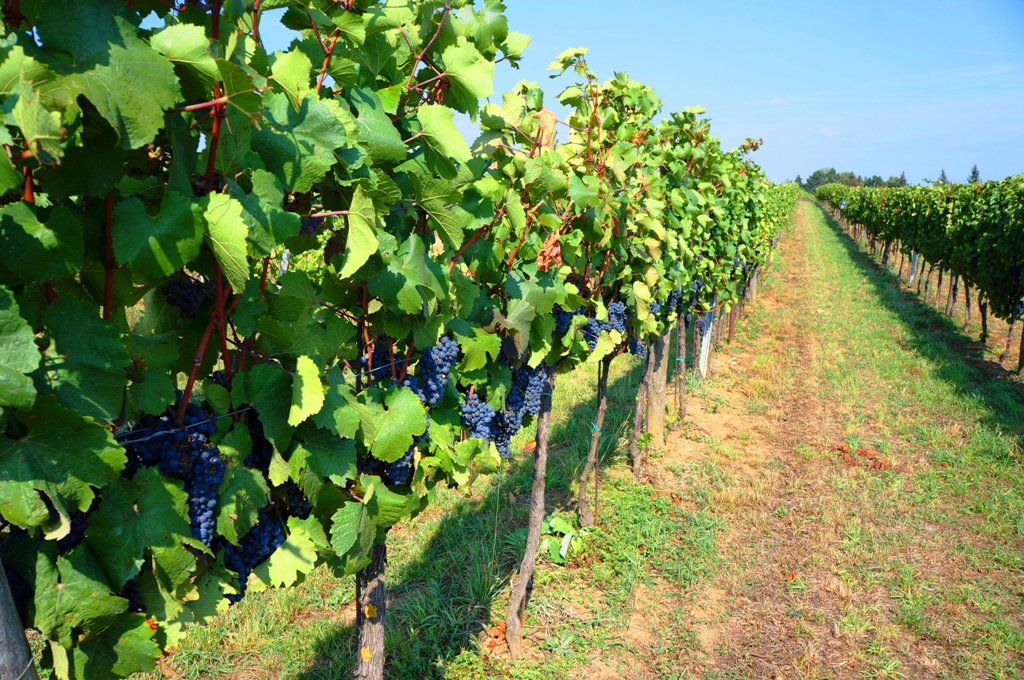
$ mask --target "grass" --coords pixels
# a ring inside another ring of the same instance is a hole
[[[602,455],[601,522],[563,567],[541,557],[527,613],[526,657],[513,664],[488,630],[503,617],[508,587],[521,555],[532,470],[524,432],[504,473],[467,490],[439,490],[427,513],[393,530],[389,542],[388,678],[673,678],[1009,678],[1024,675],[1024,589],[1024,480],[1019,463],[1024,436],[1024,388],[995,363],[993,354],[899,283],[898,277],[861,250],[814,205],[802,202],[795,225],[762,284],[760,299],[737,326],[736,342],[718,352],[711,380],[688,383],[690,417],[651,458],[654,483],[639,485],[629,472],[624,450],[640,368],[629,358],[613,363]],[[167,665],[183,678],[337,678],[349,674],[353,657],[353,582],[318,570],[298,588],[253,593],[209,626],[191,631]],[[548,510],[572,519],[570,502],[589,442],[596,370],[587,365],[560,379],[555,394]]]

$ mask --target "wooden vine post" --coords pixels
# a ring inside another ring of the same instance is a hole
[[[646,413],[646,402],[649,396],[649,387],[653,370],[654,357],[652,351],[648,351],[644,375],[637,393],[633,423],[633,429],[630,441],[629,451],[634,477],[639,481],[643,479],[643,448],[640,443],[641,434],[644,430],[644,417]]]
[[[516,582],[511,594],[505,617],[506,627],[506,638],[510,655],[514,660],[521,655],[526,602],[528,592],[531,587],[540,540],[540,531],[545,512],[546,469],[555,372],[554,367],[547,367],[545,389],[541,399],[541,407],[537,417],[536,446],[534,454],[534,472],[528,523],[527,544]]]
[[[357,667],[354,676],[355,680],[383,680],[383,673],[385,656],[384,641],[384,625],[386,609],[386,594],[385,573],[387,552],[385,543],[381,542],[373,547],[371,563],[356,573],[355,581],[356,589],[356,629],[358,633]]]
[[[647,393],[648,397],[646,401],[646,429],[650,436],[650,445],[656,448],[664,447],[665,437],[665,421],[666,417],[669,352],[671,330],[669,326],[650,348],[651,359],[653,363],[650,374],[650,381]]]
[[[25,628],[22,624],[6,578],[2,563],[0,563],[0,678],[10,678],[14,680],[38,680],[32,654],[25,635]]]
[[[685,420],[686,414],[686,397],[685,388],[686,366],[686,325],[685,320],[681,314],[676,326],[677,368],[676,372],[677,390],[677,406],[679,422],[681,423]]]
[[[607,354],[598,366],[597,397],[597,408],[592,429],[591,441],[586,462],[580,478],[577,499],[577,513],[580,525],[584,527],[595,525],[599,519],[598,505],[599,451],[602,431],[607,411],[607,387],[611,363],[616,354]],[[588,497],[589,479],[592,474],[594,478],[594,508],[591,509]]]

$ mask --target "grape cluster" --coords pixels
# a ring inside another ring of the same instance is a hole
[[[224,547],[224,563],[227,568],[239,574],[239,594],[227,595],[227,599],[234,603],[240,601],[245,595],[248,577],[253,570],[273,554],[273,553],[285,540],[280,524],[267,510],[260,510],[256,524],[240,539],[238,547],[227,542]]]
[[[423,353],[417,364],[417,376],[406,376],[402,384],[412,390],[425,403],[430,406],[436,405],[442,398],[452,368],[456,362],[459,350],[459,345],[445,335],[437,344]]]
[[[736,270],[740,267],[742,263],[738,256],[739,255],[734,255],[733,259],[732,268],[730,275],[731,278],[735,274]]]
[[[523,407],[527,415],[535,416],[539,413],[541,406],[541,399],[547,378],[546,367],[546,362],[542,362],[537,368],[531,368],[525,363],[518,369],[513,370],[513,383],[516,389],[512,391],[522,394],[525,402]]]
[[[647,347],[645,342],[636,338],[630,338],[628,347],[629,352],[637,357],[642,362],[646,362],[647,352]]]
[[[89,517],[97,508],[101,501],[100,496],[94,496],[90,507],[84,511],[80,510],[76,510],[70,514],[70,523],[71,527],[68,535],[56,541],[59,554],[64,555],[70,552],[81,543],[84,539],[87,527],[87,521]]]
[[[375,341],[371,359],[371,367],[369,372],[371,379],[378,382],[392,375],[391,364],[393,363],[389,337],[381,336]]]
[[[702,314],[699,314],[695,325],[696,331],[702,335],[706,333],[710,327],[712,321],[713,315],[712,313],[706,313]]]
[[[525,363],[519,368],[512,370],[512,387],[506,399],[505,408],[501,413],[496,414],[491,423],[489,439],[493,442],[501,457],[508,459],[511,454],[511,440],[521,428],[526,416],[535,416],[539,413],[544,389],[547,383],[547,365],[543,361],[537,368],[531,368]]]
[[[558,337],[564,336],[568,331],[572,319],[576,312],[571,312],[564,309],[560,306],[556,304],[553,308],[552,312],[555,322],[555,335]]]
[[[1015,306],[1012,312],[1013,315],[1017,318],[1024,316],[1024,300],[1020,300]]]
[[[285,493],[288,511],[289,515],[302,519],[308,518],[312,511],[312,505],[300,488],[294,481],[287,480],[282,487]]]
[[[170,407],[162,416],[143,415],[131,432],[140,435],[138,439],[125,442],[125,449],[128,460],[124,471],[129,478],[142,466],[155,467],[165,476],[183,480],[188,499],[188,504],[193,536],[209,546],[214,536],[214,512],[217,501],[217,490],[224,478],[225,465],[217,450],[208,439],[215,433],[216,428],[209,415],[194,405],[188,404],[183,422],[184,429],[175,425],[172,415],[174,407]]]
[[[400,486],[406,484],[410,481],[413,470],[413,459],[416,446],[414,443],[405,453],[401,458],[395,461],[385,464],[384,471],[386,478],[391,485]]]
[[[649,310],[652,315],[656,316],[660,313],[661,309],[661,305],[657,300],[649,302]]]
[[[145,613],[146,609],[141,597],[137,583],[133,580],[129,580],[124,585],[119,596],[128,600],[128,613]]]
[[[601,324],[595,319],[597,318],[590,317],[582,329],[583,338],[587,343],[588,347],[592,351],[596,348],[598,341],[598,337],[601,330]]]
[[[186,281],[179,279],[172,279],[160,289],[165,296],[168,304],[177,308],[182,318],[194,318],[206,296],[203,285],[190,279]]]
[[[247,418],[247,423],[252,443],[252,447],[250,452],[243,462],[245,466],[262,471],[266,475],[269,471],[269,466],[273,453],[273,446],[265,436],[264,427],[256,412],[250,411]]]
[[[310,237],[317,235],[325,220],[325,217],[301,217],[300,235]]]
[[[666,306],[668,312],[677,311],[680,305],[681,299],[681,289],[677,287],[671,290],[667,301]]]
[[[605,327],[601,329],[616,330],[621,334],[625,334],[629,318],[624,303],[617,301],[609,304],[607,308],[608,314],[608,321],[601,325]]]
[[[493,408],[479,398],[479,394],[473,393],[465,398],[461,408],[461,423],[469,432],[469,437],[490,440],[491,426],[496,414]]]
[[[15,570],[9,564],[5,563],[4,566],[5,576],[13,599],[18,610],[24,613],[33,601],[33,590],[30,584]]]

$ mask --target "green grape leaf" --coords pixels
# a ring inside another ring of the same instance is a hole
[[[349,210],[348,221],[349,229],[345,245],[345,252],[338,276],[343,279],[351,276],[362,267],[379,248],[379,244],[376,234],[376,216],[372,200],[367,197],[361,185],[358,185],[353,195],[351,206]]]
[[[251,450],[252,443],[247,430],[236,426],[221,442],[219,446],[221,458],[226,462],[225,478],[218,491],[218,504],[216,510],[217,533],[235,545],[255,525],[259,510],[270,502],[270,491],[260,471],[244,466],[244,460]]]
[[[292,377],[280,367],[267,363],[261,363],[246,372],[246,394],[255,407],[264,426],[266,436],[278,450],[286,450],[295,429],[288,424],[288,414],[291,407]]]
[[[8,289],[0,285],[0,355],[4,358],[0,368],[0,407],[10,406],[27,409],[31,407],[36,397],[35,388],[30,378],[24,374],[33,372],[39,364],[40,356],[31,327],[20,315],[19,308],[15,299]]]
[[[350,12],[340,12],[333,15],[331,19],[341,35],[350,46],[357,47],[365,41],[367,32],[363,19],[357,14]]]
[[[96,309],[88,304],[69,297],[63,297],[49,306],[43,317],[55,343],[47,353],[43,369],[47,375],[48,382],[62,404],[102,421],[114,420],[121,408],[123,393],[127,383],[124,371],[130,364],[130,359],[117,329],[100,318]]]
[[[365,145],[372,161],[376,164],[393,165],[403,162],[406,158],[408,150],[402,139],[401,135],[386,112],[377,92],[360,88],[351,88],[348,93],[348,100],[357,112],[356,123],[359,133],[359,141]]]
[[[569,177],[569,195],[576,204],[582,208],[595,207],[600,204],[598,189],[600,180],[597,177],[590,175],[580,178],[574,174]]]
[[[73,649],[75,677],[80,678],[125,677],[135,673],[153,673],[156,669],[155,661],[162,656],[161,648],[153,639],[157,631],[150,626],[145,614],[119,615],[113,623],[97,636],[86,640]]]
[[[64,75],[63,81],[72,99],[80,94],[84,95],[116,130],[124,148],[138,148],[152,141],[164,121],[162,112],[180,100],[180,89],[172,64],[138,37],[137,30],[126,17],[126,8],[113,0],[60,0],[33,6],[27,15],[48,51],[65,53],[65,58],[57,57],[50,66]]]
[[[334,484],[342,488],[357,475],[355,442],[351,439],[343,439],[308,424],[300,428],[296,436],[300,442],[293,451],[290,458],[291,476],[298,480],[312,502],[317,495],[324,479],[328,479]]]
[[[347,137],[344,124],[333,111],[312,93],[308,93],[302,98],[296,111],[285,94],[272,93],[264,96],[265,109],[262,128],[253,132],[252,147],[259,155],[268,169],[280,179],[284,190],[301,193],[310,191],[314,184],[322,180],[336,161],[334,150],[346,145]]]
[[[293,517],[288,520],[289,532],[287,539],[268,559],[254,570],[254,575],[267,585],[278,587],[294,585],[305,575],[310,573],[317,564],[317,545],[310,532],[318,532],[320,544],[327,542],[317,518],[313,517],[303,520]]]
[[[248,235],[248,228],[243,217],[243,204],[226,194],[212,193],[200,200],[207,227],[206,232],[207,241],[222,269],[225,277],[236,291],[243,290],[250,274],[247,258],[246,240]]]
[[[495,65],[493,61],[489,60],[469,41],[464,37],[460,37],[457,43],[446,48],[440,57],[441,65],[451,86],[445,94],[445,102],[457,110],[476,116],[478,108],[478,101],[494,94],[493,82]]]
[[[525,300],[511,299],[508,303],[507,313],[500,320],[501,326],[508,330],[519,354],[523,355],[529,342],[531,325],[537,313],[535,307]]]
[[[529,45],[531,41],[530,37],[524,34],[514,31],[508,33],[507,38],[498,46],[507,61],[514,67],[518,69],[518,61],[522,58],[522,54]]]
[[[297,214],[283,210],[284,193],[276,176],[264,170],[257,169],[252,174],[253,193],[247,196],[239,197],[244,206],[249,230],[249,241],[258,255],[263,256],[271,254],[275,248],[289,238],[298,235],[301,227],[301,219]]]
[[[103,501],[89,519],[89,529],[83,544],[103,570],[108,583],[117,591],[140,571],[146,550],[151,554],[154,568],[170,590],[187,581],[196,564],[195,556],[183,545],[182,538],[191,539],[191,531],[187,508],[187,494],[181,489],[181,484],[163,476],[155,468],[143,468],[137,472],[132,480],[116,479],[103,489]]]
[[[153,34],[150,39],[151,47],[171,62],[182,86],[184,96],[189,99],[207,96],[211,93],[213,86],[220,78],[220,72],[216,61],[209,52],[210,42],[202,26],[190,24],[179,24],[169,26]]]
[[[368,555],[373,546],[376,535],[376,524],[370,519],[369,509],[365,504],[357,502],[350,502],[345,504],[335,512],[332,518],[331,533],[331,546],[335,553],[340,556],[350,555],[357,558]]]
[[[387,408],[386,414],[377,425],[375,434],[370,449],[373,456],[385,462],[391,462],[399,460],[413,444],[414,437],[421,435],[426,431],[426,412],[418,397],[410,390],[402,388],[389,391],[385,401]]]
[[[194,205],[191,200],[173,191],[166,191],[156,216],[150,216],[143,201],[133,197],[121,202],[114,211],[113,242],[115,257],[120,264],[130,264],[137,280],[158,279],[175,273],[198,256],[203,237],[203,226],[198,205]]]
[[[453,123],[454,112],[444,105],[422,105],[415,116],[419,128],[413,137],[420,140],[427,163],[432,169],[445,178],[454,178],[457,174],[456,162],[462,163],[471,159],[471,152],[462,135]]]
[[[41,163],[49,163],[58,162],[64,153],[63,142],[65,130],[62,124],[61,115],[58,111],[50,111],[45,107],[39,94],[34,90],[30,81],[22,80],[19,93],[12,112],[13,119],[20,129],[26,146]]]
[[[426,212],[429,224],[435,227],[437,234],[449,249],[456,250],[461,246],[464,240],[464,231],[470,219],[470,215],[460,206],[461,194],[453,185],[444,180],[423,176],[413,175],[413,181],[417,204]]]
[[[324,391],[319,376],[319,371],[315,363],[307,356],[303,355],[298,358],[293,381],[293,388],[288,420],[290,426],[295,427],[312,415],[318,413],[324,404]]]
[[[502,340],[500,335],[493,333],[489,333],[479,328],[471,328],[472,336],[456,334],[457,339],[462,351],[462,358],[458,367],[459,372],[469,372],[484,368],[489,362],[497,359],[501,349]]]
[[[297,49],[285,53],[276,51],[271,57],[270,63],[272,74],[270,79],[278,84],[278,85],[297,109],[300,100],[304,94],[310,90],[310,74],[312,70],[312,63],[306,55]]]
[[[82,224],[63,204],[52,210],[45,224],[39,221],[32,206],[21,201],[0,207],[0,261],[13,272],[27,282],[41,282],[63,278],[80,270],[83,264],[84,248]]]
[[[372,488],[372,493],[368,492],[365,501],[371,518],[378,527],[389,527],[395,525],[404,518],[410,515],[419,504],[419,500],[413,496],[406,496],[393,492],[375,478],[364,475],[361,478],[361,485],[365,488]]]
[[[313,416],[313,422],[319,427],[326,429],[342,438],[351,439],[355,437],[359,427],[359,415],[349,404],[355,400],[355,394],[352,386],[346,383],[341,369],[336,366],[328,369],[326,376],[328,381],[324,405],[318,413]]]
[[[45,586],[46,593],[37,591],[34,625],[43,631],[44,636],[60,640],[65,647],[71,647],[72,628],[79,628],[88,633],[109,617],[124,613],[127,608],[127,601],[114,595],[105,580],[102,572],[89,553],[78,547],[66,557],[57,557],[56,579]],[[37,589],[43,588],[43,582],[37,580]]]

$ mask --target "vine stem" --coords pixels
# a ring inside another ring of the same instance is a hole
[[[197,349],[186,385],[178,406],[176,417],[176,422],[180,425],[183,421],[184,416],[195,384],[196,378],[204,356],[207,345],[212,335],[215,323],[215,319],[212,314]]]
[[[328,67],[338,40],[339,38],[340,32],[336,30],[332,35],[330,46],[325,49],[325,55],[315,89],[315,93],[319,94],[320,89],[326,76]]]
[[[113,276],[116,266],[113,252],[112,241],[113,192],[108,192],[105,198],[104,217],[104,266],[105,274],[102,318],[107,321],[111,319]]]

